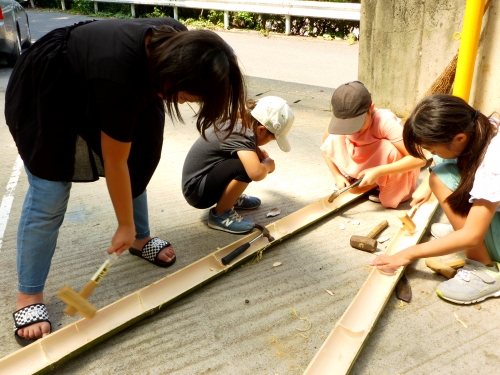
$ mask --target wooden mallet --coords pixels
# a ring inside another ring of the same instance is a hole
[[[63,312],[73,317],[78,311],[84,317],[89,319],[93,317],[97,310],[91,303],[87,301],[95,288],[105,275],[113,263],[118,257],[118,256],[115,252],[110,258],[105,261],[93,276],[81,290],[79,294],[68,286],[62,287],[58,292],[58,297],[68,305]]]
[[[354,248],[372,253],[376,251],[377,247],[377,240],[373,239],[388,226],[388,222],[389,221],[385,220],[380,223],[366,236],[361,236],[355,235],[351,236],[350,241],[350,245]]]
[[[416,224],[413,222],[412,218],[418,208],[418,206],[414,206],[408,213],[405,211],[399,211],[398,213],[398,217],[401,221],[403,225],[403,229],[409,232],[409,233],[413,233],[414,232],[416,228]]]
[[[435,272],[440,274],[449,279],[453,278],[457,272],[457,269],[462,267],[465,265],[465,261],[461,260],[450,262],[442,262],[436,258],[427,258],[425,261],[426,266]]]

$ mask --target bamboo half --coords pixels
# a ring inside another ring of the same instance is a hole
[[[42,374],[54,369],[60,364],[144,318],[157,312],[162,308],[223,274],[251,257],[255,254],[281,242],[309,226],[337,211],[360,197],[375,186],[362,187],[354,188],[337,197],[332,203],[328,203],[328,196],[266,226],[275,240],[270,243],[264,238],[255,241],[246,252],[239,256],[230,264],[225,266],[221,263],[221,259],[238,247],[257,236],[259,232],[254,232],[225,247],[218,250],[180,270],[109,305],[98,310],[92,319],[82,319],[63,328],[5,357],[0,360],[0,375]]]
[[[393,275],[386,275],[374,268],[350,305],[336,324],[332,331],[306,369],[303,375],[340,375],[349,373],[367,338],[377,321],[392,293],[399,279],[404,271],[404,266]],[[429,223],[438,205],[437,199],[432,195],[430,200],[421,206],[413,216],[413,220],[416,225],[415,231],[410,234],[402,228],[392,240],[385,253],[391,255],[419,242]]]

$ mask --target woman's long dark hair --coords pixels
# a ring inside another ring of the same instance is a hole
[[[469,202],[470,194],[474,182],[475,174],[483,159],[488,146],[497,131],[486,116],[477,111],[461,98],[451,95],[439,94],[426,97],[417,105],[404,125],[403,138],[404,144],[410,155],[420,158],[425,158],[421,145],[450,145],[456,135],[464,132],[470,139],[465,149],[457,158],[457,165],[461,175],[461,180],[459,186],[446,200],[452,210],[459,215],[466,216],[472,206]]]
[[[161,94],[164,100],[166,113],[182,121],[177,102],[178,93],[183,91],[201,98],[196,127],[204,137],[205,130],[214,125],[228,123],[228,129],[232,130],[237,122],[238,112],[243,112],[245,107],[246,92],[244,79],[238,65],[236,57],[231,47],[213,31],[203,30],[179,31],[169,26],[162,26],[153,29],[148,47],[150,76],[151,81],[157,93]]]

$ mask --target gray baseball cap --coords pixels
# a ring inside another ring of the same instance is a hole
[[[372,103],[371,96],[364,84],[358,81],[352,81],[339,86],[334,92],[331,100],[333,115],[328,129],[329,133],[334,134],[348,135],[356,133],[362,128],[368,111]]]

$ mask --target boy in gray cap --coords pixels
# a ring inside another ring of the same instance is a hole
[[[403,127],[400,119],[389,110],[375,108],[370,95],[364,84],[358,81],[354,81],[343,84],[336,89],[331,99],[333,114],[331,121],[323,136],[321,149],[325,160],[334,178],[337,188],[341,189],[348,186],[356,179],[362,179],[360,186],[378,184],[380,190],[369,197],[370,201],[381,202],[384,207],[395,208],[402,202],[410,198],[416,186],[420,168],[425,165],[425,161],[413,157],[408,154],[403,142]]]

